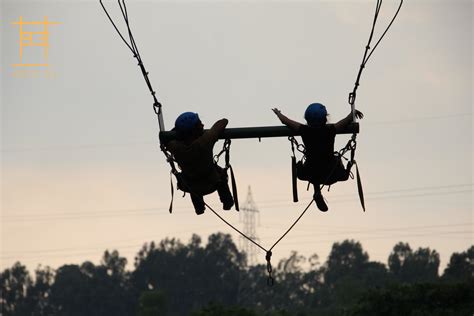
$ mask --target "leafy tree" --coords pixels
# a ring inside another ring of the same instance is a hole
[[[129,315],[136,311],[136,304],[130,294],[127,275],[125,271],[126,259],[119,256],[118,252],[114,251],[111,253],[107,251],[104,254],[101,265],[97,266],[90,262],[84,262],[81,266],[75,265],[67,265],[60,267],[57,271],[54,282],[51,288],[51,295],[50,302],[55,307],[57,315],[66,315],[70,316],[79,315]]]
[[[290,311],[295,311],[304,308],[308,297],[311,293],[309,287],[305,284],[304,271],[302,265],[306,262],[306,258],[293,251],[289,258],[281,260],[279,263],[275,274],[279,289],[280,295],[274,299],[275,310],[289,308]]]
[[[369,255],[362,249],[361,243],[351,240],[346,240],[341,243],[334,243],[331,251],[327,260],[324,278],[325,283],[330,286],[335,284],[340,278],[350,275],[360,275],[368,262]]]
[[[307,259],[295,252],[273,266],[274,287],[267,287],[267,271],[265,265],[247,266],[245,255],[239,251],[229,235],[218,233],[210,236],[204,246],[200,237],[195,234],[186,245],[175,239],[165,239],[157,244],[153,242],[144,245],[137,255],[133,271],[126,271],[127,260],[116,251],[105,251],[99,266],[87,261],[79,265],[64,265],[55,271],[48,267],[38,267],[33,280],[24,266],[18,263],[0,274],[2,315],[28,316],[45,315],[140,315],[189,315],[193,311],[193,316],[217,315],[246,316],[282,316],[293,315],[302,316],[363,315],[467,315],[474,309],[472,305],[474,288],[473,268],[474,246],[465,252],[453,254],[443,276],[448,282],[438,282],[439,256],[436,251],[424,248],[413,251],[406,242],[395,245],[388,261],[389,272],[384,264],[371,261],[359,242],[348,240],[334,244],[326,262],[320,266],[318,255],[314,255]],[[310,266],[309,271],[303,268],[308,262]]]
[[[460,253],[453,253],[447,266],[442,277],[446,280],[455,281],[462,281],[474,278],[474,246],[471,246],[467,251]]]
[[[238,284],[238,289],[237,304],[241,306],[251,306],[255,307],[258,306],[266,308],[271,305],[272,299],[272,293],[269,291],[263,291],[261,290],[267,288],[267,271],[265,265],[259,264],[260,265],[251,266],[246,269],[241,269]]]
[[[10,269],[5,269],[0,275],[1,307],[2,315],[26,315],[24,311],[28,290],[31,285],[32,281],[28,271],[20,262],[16,262]]]
[[[138,310],[138,316],[163,316],[167,315],[167,301],[166,296],[163,291],[149,291],[143,292],[140,296]]]
[[[437,283],[394,284],[386,288],[376,290],[372,289],[368,291],[364,295],[360,297],[358,302],[348,313],[348,315],[357,316],[376,316],[380,315],[393,316],[405,315],[410,316],[420,316],[424,315],[435,316],[471,316],[474,309],[474,282],[468,283],[449,284]]]
[[[154,243],[145,244],[136,259],[135,270],[132,275],[132,282],[135,289],[138,293],[148,290],[161,290],[167,293],[170,313],[178,315],[186,315],[189,311],[198,309],[211,301],[213,301],[227,305],[237,304],[239,278],[240,272],[245,267],[245,256],[239,252],[230,235],[219,233],[209,236],[207,245],[202,248],[200,236],[194,235],[188,245],[183,244],[177,239],[164,239],[157,248]]]
[[[321,270],[324,277],[324,282],[317,293],[317,297],[312,300],[311,305],[319,315],[340,315],[346,313],[348,308],[355,303],[359,295],[365,292],[367,288],[383,286],[388,282],[388,274],[385,265],[377,262],[370,262],[368,254],[363,249],[361,244],[353,240],[346,240],[341,243],[334,243],[326,263]]]
[[[239,307],[226,307],[219,304],[212,303],[207,306],[203,307],[201,310],[193,312],[191,315],[194,316],[257,316],[256,312],[245,308]]]
[[[91,304],[92,296],[91,298],[90,283],[91,275],[84,271],[86,267],[93,264],[89,262],[85,262],[81,267],[77,265],[64,265],[57,270],[54,282],[51,288],[51,302],[57,311],[57,315],[68,315],[72,316],[77,315],[83,315],[87,314],[94,315]]]
[[[54,281],[54,270],[47,266],[43,268],[40,265],[35,271],[35,280],[30,285],[27,291],[27,296],[24,307],[25,315],[51,315],[55,314],[55,309],[50,303],[51,287]]]
[[[406,262],[413,254],[412,250],[408,243],[399,242],[399,243],[395,245],[388,259],[388,264],[390,272],[396,276],[400,276],[402,274],[402,270]]]
[[[430,282],[438,279],[438,271],[440,262],[439,255],[435,250],[431,250],[428,248],[420,248],[414,252],[413,252],[408,244],[400,242],[394,248],[388,259],[389,263],[389,270],[398,281],[403,282]]]

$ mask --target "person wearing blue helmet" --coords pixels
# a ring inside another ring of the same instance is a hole
[[[348,179],[350,171],[350,164],[345,169],[339,157],[334,155],[334,147],[335,137],[337,133],[345,129],[353,120],[352,112],[344,118],[334,124],[327,124],[327,118],[328,114],[325,106],[320,103],[312,103],[307,108],[304,115],[307,124],[302,124],[287,117],[277,108],[272,109],[282,123],[301,135],[305,148],[305,155],[306,159],[304,163],[299,162],[297,166],[297,177],[301,180],[308,181],[314,185],[314,199],[318,207],[321,211],[326,212],[328,208],[320,189],[321,184],[332,184],[338,181],[344,181]],[[355,116],[360,119],[363,118],[363,114],[359,111],[355,109]]]
[[[228,185],[228,179],[226,171],[220,167],[214,162],[213,155],[213,148],[220,135],[224,130],[228,123],[228,119],[222,119],[218,121],[208,130],[204,132],[204,127],[197,113],[189,112],[184,112],[176,118],[174,130],[177,134],[177,138],[168,142],[166,147],[176,160],[182,172],[178,175],[178,188],[186,192],[190,193],[191,199],[197,215],[203,214],[205,209],[205,205],[203,196],[211,193],[217,190],[218,194],[223,205],[224,210],[230,210],[234,204],[233,198]]]

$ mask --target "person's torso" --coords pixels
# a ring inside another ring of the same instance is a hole
[[[302,139],[305,147],[305,151],[307,162],[317,164],[325,164],[329,163],[333,160],[334,156],[334,150],[335,136],[336,134],[334,125],[327,125],[320,127],[311,127],[306,125],[302,125],[300,129]]]
[[[167,146],[168,150],[172,153],[182,172],[183,178],[187,183],[196,193],[203,194],[213,191],[216,183],[221,179],[213,159],[213,148],[215,143],[205,132],[202,136],[190,142],[175,140],[171,141]]]

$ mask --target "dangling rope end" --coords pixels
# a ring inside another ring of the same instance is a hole
[[[268,286],[273,286],[274,284],[274,279],[272,273],[272,269],[271,260],[272,252],[267,250],[265,258],[267,262],[267,270],[268,274],[267,283]]]

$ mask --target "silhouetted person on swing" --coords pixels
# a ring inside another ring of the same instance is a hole
[[[228,185],[228,179],[226,170],[217,165],[213,158],[213,149],[214,145],[218,140],[219,135],[223,132],[228,123],[228,119],[222,119],[216,122],[208,131],[204,132],[203,125],[197,113],[189,112],[185,112],[178,116],[176,120],[174,129],[177,133],[177,139],[170,141],[166,144],[166,148],[171,152],[178,164],[182,172],[178,174],[178,188],[185,192],[190,193],[195,212],[199,215],[204,213],[205,207],[203,196],[211,193],[217,190],[224,210],[230,210],[234,204],[233,198]]]
[[[305,155],[306,161],[297,163],[297,177],[301,180],[308,181],[313,184],[314,192],[313,196],[318,208],[325,213],[329,209],[321,193],[320,186],[323,184],[330,185],[338,181],[344,181],[348,179],[350,174],[351,163],[350,161],[345,169],[340,157],[335,155],[334,148],[335,137],[337,133],[345,129],[354,120],[351,112],[347,117],[332,125],[327,125],[327,111],[325,106],[319,103],[313,103],[308,106],[304,115],[307,125],[292,120],[282,114],[280,110],[276,108],[272,109],[283,124],[294,130],[299,132],[305,146]],[[355,109],[355,116],[360,119],[364,115],[359,111]]]

